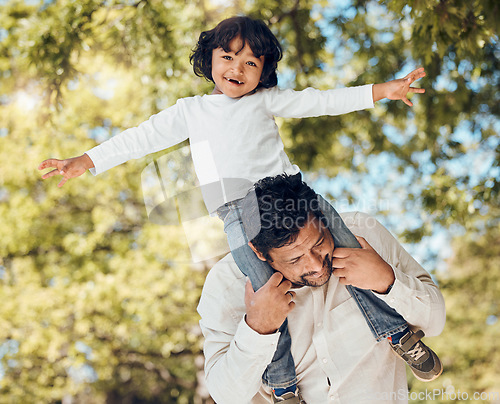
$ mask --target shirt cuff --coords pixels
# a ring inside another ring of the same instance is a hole
[[[90,150],[84,153],[85,154],[91,159],[94,164],[94,167],[89,169],[89,172],[93,175],[95,176],[101,172],[97,169],[96,163],[98,160],[94,154],[93,149]]]
[[[391,265],[395,278],[393,285],[390,291],[386,294],[381,294],[374,291],[372,292],[379,298],[384,301],[391,307],[395,309],[399,312],[398,308],[400,309],[407,306],[410,299],[417,294],[415,290],[410,287],[409,276],[402,272],[395,269]]]
[[[239,348],[247,352],[250,352],[261,355],[266,355],[270,353],[274,354],[280,335],[279,331],[272,334],[265,334],[267,335],[260,334],[251,328],[246,322],[245,317],[243,317],[238,326],[234,339],[235,343],[239,346]]]
[[[367,101],[366,109],[370,108],[374,108],[373,93],[373,84],[370,84],[363,86],[366,92],[365,96]]]

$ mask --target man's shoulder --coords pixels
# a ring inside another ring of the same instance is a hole
[[[245,285],[245,276],[239,269],[234,260],[233,256],[229,253],[212,267],[207,276],[203,289],[203,293],[213,294],[217,295],[218,294],[225,293],[226,290],[240,287]]]
[[[366,213],[358,211],[353,211],[351,212],[347,212],[339,213],[345,224],[350,228],[358,228],[362,229],[367,228],[373,228],[380,225],[376,218]]]
[[[202,321],[208,326],[215,324],[219,326],[222,324],[231,324],[232,328],[234,320],[238,322],[245,310],[245,304],[244,300],[245,292],[245,275],[240,271],[231,254],[228,254],[213,266],[209,272],[206,279],[198,306],[198,312],[202,318]],[[230,318],[232,320],[227,323]]]
[[[395,239],[392,235],[375,217],[363,212],[354,211],[352,212],[340,213],[340,215],[346,225],[354,235],[363,237],[377,250],[377,246],[381,246],[387,243],[394,243]]]

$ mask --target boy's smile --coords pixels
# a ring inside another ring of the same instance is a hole
[[[239,98],[253,91],[259,84],[264,64],[264,56],[256,57],[247,43],[242,47],[243,44],[240,37],[235,37],[229,44],[229,53],[222,48],[217,48],[212,51],[212,77],[215,83],[215,87],[212,94],[224,94],[229,97],[234,98]]]

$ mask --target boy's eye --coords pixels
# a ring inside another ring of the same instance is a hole
[[[246,63],[251,66],[255,66],[257,65],[253,62],[250,61]]]
[[[228,60],[232,60],[231,56],[227,55],[223,55],[222,58]]]

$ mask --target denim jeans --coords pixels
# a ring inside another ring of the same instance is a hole
[[[218,215],[224,222],[224,229],[227,235],[229,246],[235,261],[239,268],[250,280],[255,291],[263,286],[275,271],[267,263],[259,259],[248,245],[248,241],[242,225],[240,200],[235,200],[219,208]],[[405,329],[407,325],[406,321],[392,308],[368,290],[359,289],[351,286],[345,286],[357,304],[375,338],[379,341]],[[291,339],[288,330],[286,319],[279,330],[281,334],[272,362],[266,369],[262,377],[263,383],[272,388],[283,388],[291,386],[297,383],[294,361],[290,351]],[[360,244],[331,205],[318,194],[319,205],[334,239],[335,247],[361,248]]]

